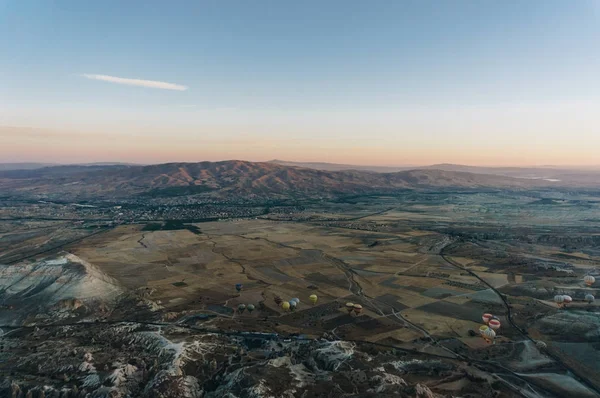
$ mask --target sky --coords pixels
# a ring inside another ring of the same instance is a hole
[[[260,161],[275,159],[392,166],[449,163],[480,165],[600,165],[600,0],[448,1],[413,0],[373,1],[155,1],[60,1],[0,0],[0,162],[57,162],[61,163],[115,161],[143,163],[237,159]]]

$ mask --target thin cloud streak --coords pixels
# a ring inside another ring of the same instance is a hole
[[[187,86],[172,83],[157,81],[146,80],[125,78],[105,75],[93,74],[84,74],[80,75],[88,79],[104,81],[117,84],[136,86],[151,88],[170,90],[180,91],[184,91],[189,90]]]

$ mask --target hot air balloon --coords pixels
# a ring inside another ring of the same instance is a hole
[[[241,313],[243,313],[246,308],[246,305],[244,304],[239,304],[238,307],[238,311]]]
[[[501,325],[500,321],[496,318],[495,317],[491,319],[490,319],[488,323],[489,327],[494,330],[498,330],[501,326]]]
[[[537,340],[536,342],[536,346],[537,348],[542,350],[547,348],[547,344],[544,342],[540,340]]]
[[[496,335],[496,334],[493,329],[492,329],[486,325],[482,325],[479,329],[481,335],[485,340],[489,342],[494,340]]]
[[[485,313],[482,315],[482,319],[485,324],[488,324],[489,320],[493,317],[493,315],[489,313]]]
[[[248,304],[250,305],[246,305],[248,306],[246,307],[250,314],[251,313],[254,311],[255,307],[253,304]]]
[[[358,304],[354,304],[354,307],[353,308],[356,315],[360,314],[362,311],[362,305]]]
[[[572,298],[568,295],[563,295],[564,301],[564,303],[565,305],[572,302]]]
[[[346,304],[346,308],[349,314],[351,314],[354,309],[354,304],[350,302],[347,302]]]
[[[291,310],[295,310],[297,306],[296,300],[295,302],[293,299],[289,301],[289,307]]]
[[[318,299],[317,295],[313,294],[309,296],[309,299],[314,306],[316,304]]]
[[[593,303],[595,301],[595,297],[591,294],[587,294],[585,297],[585,301],[587,301],[589,303]]]
[[[241,283],[239,283],[235,285],[235,287],[238,293],[242,290],[243,286]]]
[[[561,295],[556,295],[554,298],[554,300],[558,307],[562,307],[564,305],[565,301],[565,296]]]
[[[295,301],[297,305],[300,303],[300,299],[298,298],[292,298],[293,301]]]
[[[290,303],[286,301],[283,301],[281,304],[282,309],[286,311],[290,309]]]
[[[283,301],[281,297],[280,296],[276,296],[274,297],[274,301],[277,305],[281,305],[282,301]]]
[[[595,283],[595,277],[591,275],[587,275],[584,277],[584,281],[586,285],[591,286]]]

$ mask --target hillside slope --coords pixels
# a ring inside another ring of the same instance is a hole
[[[32,195],[58,194],[83,198],[96,196],[121,197],[136,195],[167,196],[198,194],[217,196],[236,195],[266,197],[323,197],[350,194],[393,191],[398,189],[451,187],[458,188],[521,188],[553,186],[551,182],[522,179],[501,176],[437,170],[410,170],[392,173],[379,173],[353,170],[337,171],[326,171],[304,168],[284,166],[272,163],[258,163],[242,161],[224,161],[222,162],[173,163],[144,166],[116,166],[105,168],[83,168],[77,171],[66,167],[62,173],[60,167],[18,172],[0,172],[0,189],[5,192]]]

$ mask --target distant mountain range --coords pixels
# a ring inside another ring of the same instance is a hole
[[[0,192],[39,197],[45,195],[84,198],[147,196],[156,197],[199,195],[221,198],[253,197],[260,198],[303,198],[334,197],[339,195],[390,192],[401,189],[479,188],[520,189],[574,185],[570,183],[495,175],[431,169],[407,170],[389,173],[358,170],[326,171],[303,167],[284,166],[273,162],[224,161],[220,162],[173,163],[143,166],[114,165],[110,166],[60,166],[29,170],[0,171]]]
[[[350,165],[329,163],[314,163],[294,162],[279,160],[273,160],[269,163],[273,163],[290,166],[311,168],[321,170],[335,171],[350,170],[361,170],[377,172],[394,172],[418,169],[423,170],[436,170],[504,176],[509,177],[527,179],[537,179],[552,182],[560,182],[569,185],[582,185],[586,186],[591,185],[600,186],[600,166],[596,167],[577,167],[573,166],[569,167],[551,166],[527,167],[496,167],[474,166],[451,164],[445,163],[426,166],[409,166],[391,167],[369,166]]]
[[[13,170],[31,170],[43,168],[47,167],[64,166],[101,166],[124,165],[137,165],[133,163],[111,162],[80,163],[74,164],[45,163],[36,163],[18,162],[16,163],[0,163],[0,171]]]
[[[385,173],[395,172],[420,168],[417,166],[400,166],[396,167],[392,166],[384,166],[354,165],[319,162],[299,162],[279,160],[275,159],[267,162],[286,166],[299,167],[330,171],[358,170],[369,171]]]

